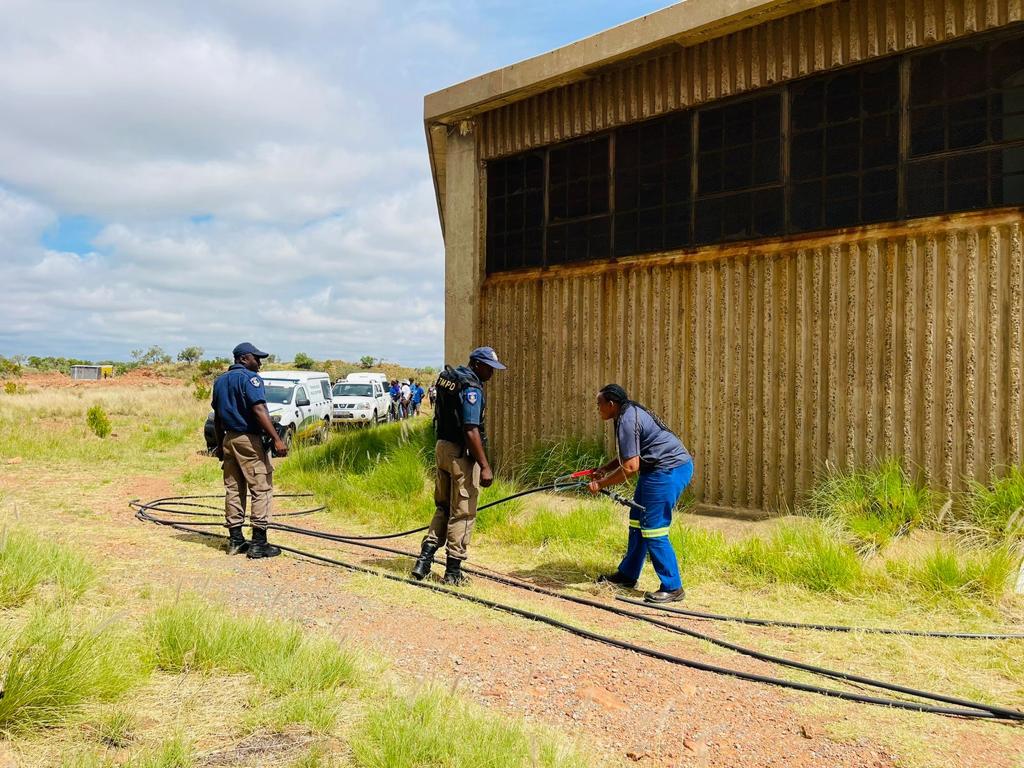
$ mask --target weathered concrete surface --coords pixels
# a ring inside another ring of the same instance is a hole
[[[448,203],[448,229],[445,240],[446,267],[445,274],[445,359],[453,364],[464,363],[475,344],[475,333],[478,328],[480,304],[479,298],[484,272],[484,265],[478,232],[480,227],[477,181],[477,140],[471,131],[464,135],[458,130],[447,131],[446,144],[447,165],[446,180],[446,196]]]
[[[1018,209],[938,218],[845,231],[842,239],[819,236],[704,249],[588,265],[494,275],[483,284],[480,338],[496,346],[509,368],[489,384],[492,445],[500,458],[513,458],[537,440],[577,435],[612,438],[593,407],[599,386],[613,380],[664,416],[696,454],[695,489],[703,502],[724,507],[776,509],[793,501],[828,460],[838,466],[855,466],[885,455],[903,456],[936,487],[959,488],[966,477],[986,478],[991,468],[1020,462],[1024,427],[1021,386],[1024,277],[1024,213]]]

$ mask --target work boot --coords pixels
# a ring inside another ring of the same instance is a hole
[[[651,603],[658,604],[673,602],[683,600],[685,595],[684,589],[681,587],[675,590],[667,590],[662,586],[658,591],[651,593],[645,593],[643,601]]]
[[[446,563],[446,568],[443,580],[443,584],[454,586],[464,586],[468,581],[467,577],[463,574],[461,569],[462,561],[456,558],[448,557]]]
[[[600,584],[607,583],[621,586],[632,589],[636,585],[636,581],[629,579],[619,571],[612,574],[604,574],[597,576],[596,583]]]
[[[249,548],[249,542],[245,539],[241,526],[234,526],[229,528],[229,537],[227,547],[227,554],[233,555],[246,553]]]
[[[411,573],[412,577],[417,580],[421,580],[427,576],[430,572],[434,557],[439,545],[424,541],[421,546],[421,552],[416,560]]]
[[[254,526],[252,530],[252,540],[248,549],[247,557],[251,559],[265,558],[274,557],[281,554],[281,548],[267,543],[267,530],[264,528],[258,528]]]

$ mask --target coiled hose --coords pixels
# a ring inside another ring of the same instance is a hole
[[[678,665],[752,681],[863,703],[875,704],[914,711],[973,718],[1024,721],[1024,712],[1010,708],[982,703],[925,691],[762,653],[718,638],[596,601],[564,594],[512,579],[506,576],[468,568],[463,571],[504,584],[595,608],[624,617],[646,622],[672,632],[700,639],[756,659],[837,679],[951,705],[943,706],[850,692],[786,680],[688,659],[593,632],[541,614],[439,586],[402,577],[282,545],[283,550],[313,560],[443,593],[497,610],[544,623],[586,638]],[[155,517],[154,512],[200,516],[210,513],[178,512],[172,508],[176,500],[168,497],[150,503],[130,502],[139,519],[197,534],[219,538],[224,537],[165,518]],[[357,538],[284,524],[271,524],[271,528],[285,532],[374,549],[408,557],[417,557],[414,553],[367,543],[367,538]],[[1022,635],[972,635],[965,633],[941,633],[934,636],[967,639],[1019,639]],[[888,634],[916,634],[891,629]],[[306,510],[289,516],[309,514],[315,510]],[[543,490],[539,487],[515,496]],[[803,628],[819,628],[827,625],[811,625]],[[222,523],[199,523],[206,525],[222,525]],[[504,498],[487,506],[503,503]],[[310,494],[292,494],[297,497]]]

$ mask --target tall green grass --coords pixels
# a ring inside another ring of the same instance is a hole
[[[567,748],[553,737],[529,731],[517,722],[487,713],[460,700],[451,693],[433,686],[411,697],[391,698],[376,703],[357,726],[350,742],[356,765],[366,768],[511,768],[581,768],[594,764],[575,750]]]
[[[281,622],[272,622],[259,618],[237,618],[225,615],[223,610],[192,599],[183,599],[155,611],[145,627],[155,666],[171,673],[184,671],[249,673],[273,694],[280,695],[297,691],[331,691],[354,684],[359,676],[359,667],[352,653],[326,638],[307,638],[298,626]]]
[[[7,642],[0,657],[7,659],[2,679],[3,695],[0,699],[0,731],[17,732],[31,727],[59,725],[78,712],[86,701],[110,699],[126,690],[143,674],[145,668],[137,661],[139,652],[110,623],[83,626],[66,612],[40,608],[31,618],[24,628]]]
[[[515,478],[517,483],[525,487],[544,485],[553,482],[556,478],[573,472],[597,467],[607,462],[602,445],[595,441],[578,438],[571,438],[559,441],[542,441],[531,448],[523,459],[517,466],[509,468],[507,474]]]
[[[960,518],[961,524],[992,541],[1024,538],[1024,467],[1011,467],[1006,474],[989,485],[975,481],[971,483],[963,503],[963,509]]]
[[[856,551],[830,533],[826,527],[818,523],[780,526],[768,538],[752,537],[731,548],[728,554],[728,562],[741,573],[757,584],[794,584],[816,592],[837,593],[850,592],[863,584],[863,565]]]
[[[889,459],[867,469],[842,470],[829,465],[806,497],[803,509],[813,516],[840,523],[863,549],[882,549],[892,540],[924,522],[934,510],[934,501],[930,491],[912,480],[897,460]]]
[[[45,540],[23,529],[15,528],[2,528],[0,532],[0,609],[19,606],[29,599],[40,586],[46,584],[56,586],[60,600],[72,600],[81,595],[93,581],[95,574],[93,569],[85,559],[65,547]]]
[[[955,562],[958,576],[943,576],[918,557],[884,563],[871,562],[863,556],[877,552],[895,537],[929,521],[933,511],[932,494],[912,481],[898,463],[889,460],[872,469],[849,472],[830,469],[810,495],[805,509],[816,518],[790,524],[731,544],[721,534],[676,522],[669,532],[687,582],[721,580],[747,589],[786,584],[819,593],[867,596],[875,592],[906,595],[926,601],[996,601],[1005,591],[1000,573],[1007,558],[988,549],[949,545],[946,556]],[[324,446],[308,448],[286,463],[280,477],[321,496],[335,512],[384,532],[425,524],[433,514],[432,475],[425,457],[431,454],[432,432],[427,424],[400,425],[343,434]],[[548,497],[528,497],[483,510],[477,518],[476,531],[491,542],[521,550],[526,557],[542,553],[552,574],[578,579],[612,567],[624,553],[628,532],[625,511],[608,501],[579,495],[554,502]],[[481,493],[481,505],[580,468],[596,466],[603,461],[599,446],[581,441],[542,444],[530,452],[514,481],[500,480]]]

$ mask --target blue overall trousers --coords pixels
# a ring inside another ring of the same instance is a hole
[[[682,585],[677,558],[668,536],[674,506],[693,476],[693,462],[689,461],[684,464],[668,470],[657,470],[640,474],[633,500],[646,509],[643,514],[631,510],[630,516],[628,545],[626,554],[618,567],[619,572],[630,580],[635,581],[639,578],[648,552],[664,590],[678,590]]]

